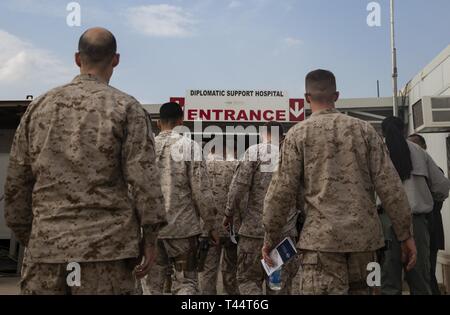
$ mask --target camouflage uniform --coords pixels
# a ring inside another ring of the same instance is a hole
[[[239,165],[234,175],[229,193],[227,206],[225,214],[229,216],[235,215],[235,210],[240,210],[242,222],[239,230],[237,279],[240,293],[244,295],[263,295],[263,286],[266,276],[261,264],[261,250],[264,240],[264,232],[262,221],[263,202],[274,171],[278,162],[278,147],[270,144],[260,144],[248,148],[243,160]],[[284,287],[279,294],[288,294],[291,290],[291,282],[298,270],[298,262],[295,258],[284,268],[282,274]],[[290,236],[295,238],[296,222],[298,213],[295,201],[288,209],[288,218],[283,229],[283,236]],[[242,200],[248,193],[248,202],[246,209],[239,209]],[[270,289],[266,288],[267,293],[274,294]]]
[[[383,232],[376,208],[375,191],[380,198],[391,220],[399,240],[403,241],[411,237],[411,218],[409,204],[400,179],[390,159],[383,141],[372,126],[368,123],[340,113],[334,108],[315,113],[308,119],[292,128],[285,139],[281,155],[279,167],[273,179],[265,199],[263,220],[266,233],[266,243],[272,247],[278,239],[288,211],[288,206],[300,193],[304,194],[306,218],[298,246],[303,252],[301,259],[303,270],[302,291],[306,294],[330,294],[367,293],[366,276],[367,263],[374,261],[374,252],[384,246]]]
[[[172,294],[198,294],[198,280],[196,260],[198,237],[202,234],[201,218],[204,222],[205,228],[208,232],[215,229],[215,216],[216,212],[207,174],[205,162],[202,157],[201,147],[193,141],[175,132],[163,131],[155,138],[157,159],[161,172],[161,185],[164,196],[168,225],[159,232],[158,239],[157,265],[148,274],[146,284],[151,294],[163,294],[163,285],[168,269],[174,267]]]
[[[138,257],[142,225],[147,242],[155,242],[158,230],[166,224],[159,172],[155,164],[154,139],[150,122],[143,108],[134,98],[99,81],[96,77],[89,75],[80,75],[67,85],[52,90],[31,103],[23,117],[17,130],[12,148],[6,184],[5,217],[7,223],[21,243],[27,247],[22,286],[23,292],[34,293],[65,292],[66,288],[60,271],[70,262],[83,263],[82,271],[103,270],[115,270],[124,277],[123,261]],[[109,276],[92,272],[92,276],[82,276],[82,288],[71,292],[130,293],[128,286],[111,287]],[[135,192],[134,208],[128,195],[128,185],[132,186]],[[132,272],[128,271],[129,281],[133,281]],[[37,269],[49,272],[33,273]]]
[[[29,255],[24,256],[22,277],[20,283],[20,287],[22,295],[93,295],[109,295],[113,294],[118,295],[131,295],[142,294],[141,288],[134,279],[133,271],[136,261],[135,259],[128,259],[105,262],[96,262],[80,263],[80,282],[81,286],[69,286],[66,281],[71,278],[70,274],[73,269],[67,270],[67,264],[34,263]]]
[[[239,294],[236,278],[237,252],[237,245],[231,242],[228,231],[223,227],[222,222],[224,215],[227,199],[227,195],[235,169],[238,163],[237,161],[229,161],[213,158],[207,161],[207,168],[209,177],[212,187],[212,191],[218,212],[216,218],[216,224],[221,241],[220,246],[210,246],[207,256],[203,272],[200,273],[200,287],[203,295],[217,295],[217,283],[219,266],[221,269],[224,291],[226,294],[233,295]],[[237,219],[234,226],[238,226]]]

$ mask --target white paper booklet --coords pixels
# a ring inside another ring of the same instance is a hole
[[[270,256],[272,260],[274,265],[271,267],[267,265],[263,258],[261,261],[262,265],[268,276],[272,275],[272,274],[293,257],[297,254],[296,248],[291,238],[287,237],[281,242],[271,251]]]

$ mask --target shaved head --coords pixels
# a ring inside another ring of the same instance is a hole
[[[86,65],[93,66],[102,66],[106,65],[111,62],[112,58],[115,56],[117,49],[117,45],[116,40],[113,34],[109,30],[99,27],[95,27],[97,28],[92,28],[85,31],[80,38],[78,48],[82,63]]]
[[[336,79],[333,73],[327,70],[320,69],[311,72],[306,76],[305,85],[306,94],[310,96],[313,101],[324,103],[331,103],[335,101],[335,95],[337,91]]]

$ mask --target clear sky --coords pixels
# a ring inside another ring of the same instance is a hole
[[[81,27],[69,27],[66,22],[66,6],[71,1],[57,0],[1,0],[0,5],[0,99],[22,99],[28,94],[38,95],[50,88],[67,82],[78,72],[72,60],[79,36],[87,28],[93,26],[106,26],[116,35],[122,60],[111,82],[114,86],[131,94],[144,103],[158,103],[167,101],[170,96],[184,96],[187,89],[278,89],[288,91],[291,97],[302,97],[304,77],[308,71],[320,67],[332,70],[337,75],[339,88],[344,98],[376,96],[376,79],[381,80],[381,96],[391,96],[391,70],[389,24],[389,0],[376,0],[381,6],[381,27],[369,27],[366,22],[370,0],[178,0],[143,1],[79,0],[81,7]],[[396,0],[399,71],[400,88],[450,43],[450,0]]]

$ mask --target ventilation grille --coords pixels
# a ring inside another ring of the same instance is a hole
[[[450,132],[450,97],[425,97],[411,106],[411,110],[413,115],[413,121],[415,132],[433,133],[442,132]]]

